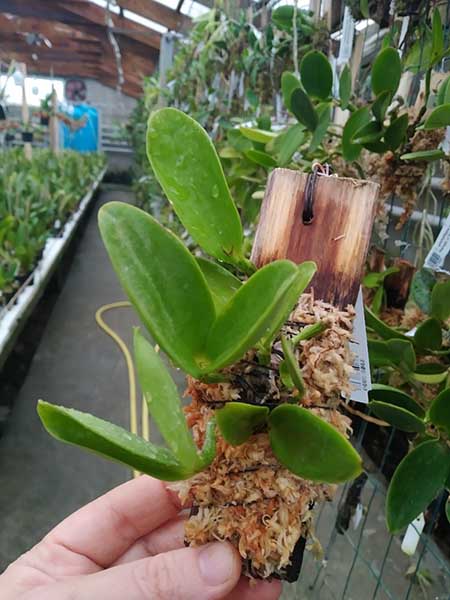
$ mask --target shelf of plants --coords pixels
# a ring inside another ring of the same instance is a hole
[[[70,152],[55,155],[46,150],[34,152],[32,161],[25,160],[21,149],[2,153],[3,162],[0,176],[2,183],[3,196],[0,200],[2,217],[0,231],[1,254],[0,291],[0,363],[4,362],[13,343],[44,290],[75,233],[106,170],[103,155],[82,155]]]

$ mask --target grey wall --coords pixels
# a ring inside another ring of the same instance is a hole
[[[136,103],[135,99],[119,93],[114,89],[106,86],[96,80],[86,79],[87,95],[87,102],[101,111],[101,119],[103,127],[109,127],[113,126],[118,122],[124,124],[127,120]]]

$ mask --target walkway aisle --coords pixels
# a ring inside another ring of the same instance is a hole
[[[99,237],[96,215],[101,204],[112,199],[130,201],[130,194],[122,191],[107,191],[102,193],[93,209],[63,289],[53,311],[27,377],[16,401],[7,431],[0,440],[0,572],[14,559],[41,538],[51,527],[80,506],[130,477],[127,469],[75,448],[56,441],[45,432],[36,414],[37,398],[87,411],[128,428],[129,414],[127,375],[123,358],[113,341],[96,325],[94,315],[98,306],[125,298]],[[129,309],[120,309],[105,314],[105,320],[129,342],[132,326],[138,322]]]

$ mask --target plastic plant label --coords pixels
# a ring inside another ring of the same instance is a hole
[[[352,54],[354,34],[355,28],[355,22],[351,14],[350,8],[347,5],[345,8],[343,22],[342,35],[337,64],[340,65],[346,64],[350,59]]]
[[[357,402],[368,404],[368,392],[371,388],[370,369],[368,347],[366,329],[365,325],[362,289],[360,288],[355,306],[355,314],[353,336],[350,342],[350,349],[354,356],[353,371],[350,380],[353,390],[350,396],[350,399]]]
[[[425,260],[424,267],[436,271],[445,273],[450,275],[449,271],[443,268],[445,260],[450,250],[450,216],[449,214],[444,222],[440,232]]]
[[[407,529],[401,545],[401,550],[409,556],[413,556],[416,551],[420,538],[420,536],[424,528],[425,522],[424,514],[420,512],[420,515],[409,525]]]
[[[363,517],[364,512],[364,508],[362,504],[360,503],[359,502],[354,513],[352,516],[351,521],[352,526],[354,530],[357,530],[360,524]]]

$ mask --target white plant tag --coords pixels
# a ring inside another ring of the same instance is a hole
[[[449,272],[442,268],[446,258],[450,250],[450,214],[444,222],[440,232],[425,260],[424,267],[436,271],[443,272],[450,274]]]
[[[352,526],[354,530],[358,529],[360,523],[363,516],[363,505],[359,502],[354,513],[351,519]]]
[[[353,389],[349,399],[366,404],[368,403],[368,392],[371,388],[370,367],[367,338],[364,315],[364,309],[362,292],[362,288],[360,288],[355,306],[356,315],[353,324],[353,335],[350,344],[350,349],[354,355],[353,372],[350,379]]]
[[[337,61],[338,65],[342,65],[346,63],[350,60],[352,54],[354,34],[355,26],[355,22],[351,14],[350,8],[346,5],[344,12],[343,24],[340,45],[338,57]]]
[[[413,556],[416,551],[420,538],[420,536],[424,528],[425,522],[424,514],[422,512],[408,527],[402,542],[401,549],[403,552],[409,556]]]

